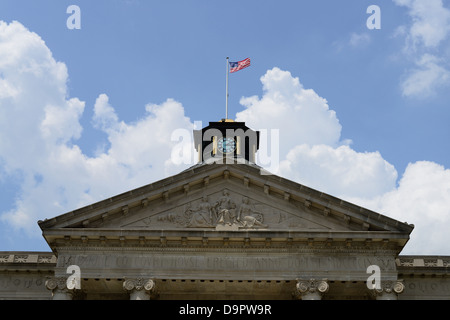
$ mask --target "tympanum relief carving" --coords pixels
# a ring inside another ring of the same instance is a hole
[[[204,196],[173,208],[136,221],[126,226],[132,227],[145,227],[149,228],[156,227],[195,228],[214,228],[219,231],[233,231],[249,229],[286,228],[297,227],[295,228],[324,229],[325,227],[306,220],[275,207],[261,202],[243,195],[231,193],[225,188],[222,192]]]
[[[178,221],[182,225],[185,227],[214,227],[218,230],[237,230],[240,228],[250,229],[251,228],[265,228],[268,226],[263,223],[264,217],[262,213],[255,210],[247,197],[242,197],[242,203],[238,204],[231,198],[228,191],[224,189],[222,196],[214,202],[209,200],[209,197],[205,196],[197,207],[192,207],[192,205],[188,204],[185,211]]]

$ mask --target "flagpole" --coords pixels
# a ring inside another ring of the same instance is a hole
[[[228,84],[229,68],[229,57],[227,57],[226,60],[227,67],[226,72],[226,118],[224,119],[228,119],[228,96],[229,98],[228,90]]]

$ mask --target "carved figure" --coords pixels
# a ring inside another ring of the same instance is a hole
[[[250,202],[248,197],[244,197],[238,211],[227,189],[224,189],[221,197],[212,205],[208,200],[208,196],[203,196],[202,199],[197,208],[192,208],[190,202],[187,206],[184,212],[184,215],[180,216],[176,219],[176,222],[187,227],[205,227],[209,228],[214,227],[226,228],[226,230],[236,230],[239,228],[249,228],[262,227],[266,229],[267,225],[263,224],[263,214],[255,210],[254,206]]]
[[[187,214],[191,213],[190,218],[188,225],[190,227],[212,227],[212,214],[211,205],[209,204],[207,196],[204,196],[201,202],[196,210],[191,210],[190,205],[186,211],[186,215]]]
[[[244,228],[251,228],[255,226],[266,227],[268,227],[262,223],[263,219],[263,215],[260,213],[254,210],[253,206],[250,203],[248,198],[244,197],[242,200],[243,203],[241,205],[238,214],[237,220],[241,223]]]
[[[237,223],[236,216],[236,205],[233,203],[231,203],[231,208],[229,209],[222,209],[219,213],[219,219],[218,223],[220,223],[225,224],[230,226],[235,223]]]
[[[214,207],[217,217],[217,223],[229,225],[231,225],[236,222],[236,216],[235,212],[236,210],[236,206],[234,202],[233,203],[226,188],[223,192],[223,196],[218,200]]]

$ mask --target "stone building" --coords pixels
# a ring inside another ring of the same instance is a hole
[[[450,299],[450,256],[405,256],[401,253],[414,227],[276,175],[262,174],[261,168],[253,162],[259,146],[259,133],[247,128],[243,122],[220,121],[194,132],[195,144],[199,154],[199,163],[173,176],[38,223],[51,252],[0,252],[0,299],[274,299]]]

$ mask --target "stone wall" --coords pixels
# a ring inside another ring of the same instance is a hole
[[[399,279],[402,278],[405,287],[404,292],[399,297],[399,299],[408,300],[418,299],[427,300],[450,300],[450,256],[400,256],[396,261],[399,274]]]
[[[231,280],[229,275],[223,274],[223,280],[193,279],[187,274],[183,277],[178,276],[173,279],[168,278],[155,280],[158,291],[157,299],[183,299],[187,298],[210,299],[228,297],[233,298],[228,289],[241,295],[247,299],[255,298],[260,299],[294,299],[296,279],[280,281],[271,279],[263,280]],[[57,258],[50,252],[0,252],[0,300],[52,299],[52,292],[46,288],[46,281],[54,276],[57,265]],[[398,278],[404,284],[404,291],[397,296],[399,300],[436,300],[441,299],[450,300],[450,256],[401,256],[396,259],[396,265],[398,272]],[[81,287],[88,293],[80,297],[96,299],[125,299],[129,297],[122,288],[124,280],[120,278],[108,279],[82,278]],[[363,281],[338,281],[330,280],[329,285],[329,291],[323,295],[323,299],[373,299],[374,297],[369,294]],[[109,297],[107,292],[95,291],[99,284],[112,290]],[[197,295],[184,295],[182,291],[187,288],[192,292],[196,290]],[[219,291],[212,290],[215,285]],[[268,295],[264,296],[265,289]]]
[[[54,274],[54,269],[56,265],[56,258],[52,253],[44,252],[0,252],[0,298],[5,300],[50,299],[52,298],[51,292],[45,287],[45,281]]]

